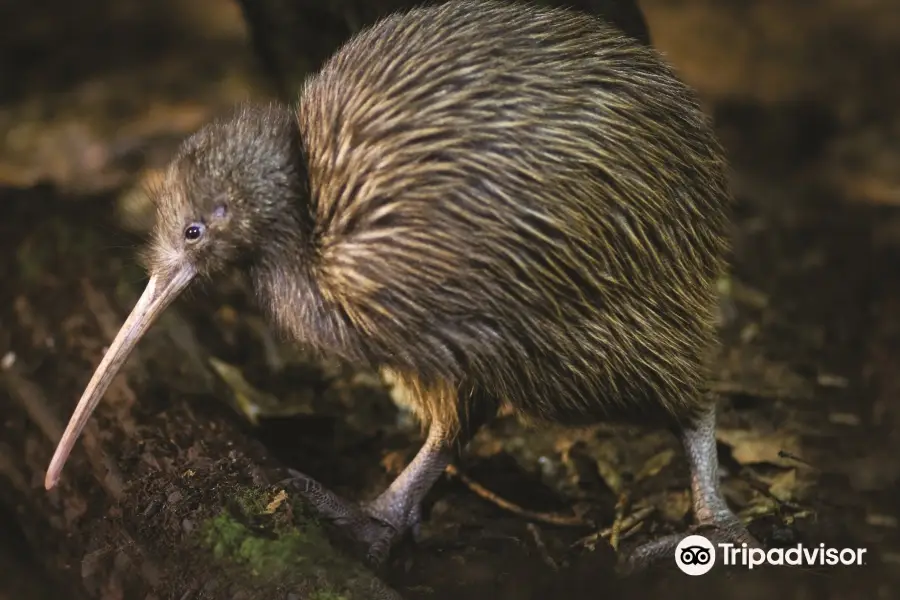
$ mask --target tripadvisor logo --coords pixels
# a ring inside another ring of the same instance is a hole
[[[699,535],[691,535],[684,538],[677,546],[675,550],[675,557],[676,563],[680,570],[689,575],[695,576],[702,575],[711,570],[715,563],[716,549],[708,539]]]
[[[744,565],[751,569],[764,564],[775,565],[802,566],[848,566],[864,564],[863,556],[867,551],[863,548],[832,548],[820,543],[818,547],[805,547],[800,544],[787,548],[773,548],[766,551],[760,548],[748,548],[745,543],[740,547],[730,544],[719,544],[723,560],[722,565]]]
[[[848,566],[865,564],[863,557],[866,552],[865,548],[831,548],[821,544],[817,547],[805,547],[799,544],[793,547],[768,549],[752,548],[743,543],[740,547],[730,543],[718,544],[718,549],[704,536],[692,535],[684,538],[675,549],[675,563],[681,571],[692,576],[703,575],[712,569],[718,557],[723,565],[741,565],[749,569],[766,564],[770,565],[807,566]]]

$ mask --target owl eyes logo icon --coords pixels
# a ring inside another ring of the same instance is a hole
[[[715,547],[707,538],[697,535],[691,535],[683,539],[675,549],[675,558],[676,564],[681,571],[692,576],[702,575],[710,571],[715,563]]]

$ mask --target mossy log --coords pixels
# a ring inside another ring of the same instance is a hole
[[[318,600],[400,598],[372,573],[332,545],[331,538],[305,511],[305,504],[283,483],[289,476],[246,431],[241,420],[215,397],[217,380],[208,368],[208,353],[176,306],[149,332],[109,390],[67,464],[59,486],[48,492],[42,485],[45,469],[77,398],[136,297],[144,276],[135,261],[135,245],[105,217],[113,212],[108,201],[59,200],[50,189],[0,190],[5,217],[0,222],[0,357],[0,416],[5,429],[0,441],[0,502],[17,518],[33,552],[66,591],[66,598],[217,598]]]

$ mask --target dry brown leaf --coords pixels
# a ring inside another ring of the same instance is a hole
[[[796,491],[798,487],[797,474],[796,469],[790,469],[775,476],[772,481],[769,487],[769,491],[774,497],[783,502],[787,502],[796,498]]]
[[[288,497],[284,490],[280,490],[275,496],[271,502],[267,505],[264,512],[267,514],[273,514],[278,508]]]
[[[732,448],[733,457],[742,465],[760,463],[783,464],[784,460],[779,457],[779,452],[784,451],[796,455],[802,455],[799,440],[796,434],[785,431],[764,432],[738,429],[730,429],[720,428],[717,434],[718,439]]]
[[[636,480],[638,481],[655,476],[660,473],[663,469],[671,463],[675,455],[674,450],[668,449],[656,454],[646,461],[636,476]]]
[[[691,509],[691,496],[689,491],[684,490],[682,491],[670,492],[667,496],[665,503],[660,507],[660,511],[666,521],[673,522],[680,522],[688,513]]]

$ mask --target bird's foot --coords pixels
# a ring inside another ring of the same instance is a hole
[[[383,565],[396,542],[408,532],[418,537],[421,512],[418,503],[405,513],[389,510],[391,503],[385,501],[385,496],[390,490],[372,502],[358,504],[345,499],[325,487],[315,480],[294,470],[290,470],[291,478],[283,483],[296,489],[310,504],[318,516],[334,525],[351,542],[360,546],[369,565],[376,567]]]
[[[680,542],[690,535],[699,535],[705,537],[719,551],[718,544],[730,544],[740,548],[744,543],[749,548],[763,548],[734,514],[729,511],[705,520],[690,528],[687,532],[668,535],[641,545],[620,557],[618,569],[623,574],[632,574],[643,571],[665,560],[675,561],[676,548]]]

